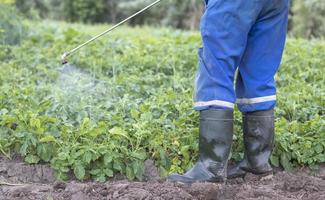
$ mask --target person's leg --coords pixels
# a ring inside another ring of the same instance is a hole
[[[265,110],[273,109],[276,103],[276,90],[274,77],[277,71],[281,61],[286,38],[289,5],[288,0],[266,0],[270,3],[265,4],[264,10],[256,23],[252,28],[248,36],[247,46],[239,67],[239,72],[236,87],[237,103],[240,111],[244,113]]]
[[[200,61],[196,82],[196,86],[195,109],[200,111],[199,155],[199,159],[195,166],[184,175],[172,174],[167,180],[174,181],[185,182],[208,181],[212,182],[223,181],[226,176],[226,168],[232,142],[233,130],[233,110],[235,99],[234,85],[233,84],[235,71],[241,59],[243,53],[246,47],[247,35],[258,14],[259,6],[255,1],[239,0],[234,1],[216,0],[209,0],[206,11],[201,22],[201,31],[203,43],[203,48],[199,51]]]
[[[239,64],[246,47],[248,34],[251,27],[254,23],[258,12],[258,5],[253,1],[238,0],[234,1],[216,0],[209,0],[207,6],[206,10],[201,20],[201,32],[203,47],[199,51],[199,66],[195,83],[194,109],[200,111],[212,108],[233,110],[236,97],[233,83],[235,72]]]
[[[259,174],[266,173],[272,170],[269,160],[274,144],[274,107],[276,103],[276,90],[274,76],[280,64],[283,52],[286,36],[287,29],[289,4],[288,0],[267,0],[264,8],[258,20],[251,30],[249,34],[247,47],[239,68],[239,72],[236,86],[237,100],[238,106],[243,115],[243,129],[244,135],[245,155],[243,160],[233,168],[228,171],[228,178],[238,177],[244,175],[248,172]]]

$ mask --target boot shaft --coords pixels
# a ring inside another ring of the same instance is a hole
[[[200,137],[199,141],[200,159],[203,164],[213,173],[218,176],[224,174],[227,163],[230,153],[233,136],[233,110],[219,110],[209,109],[211,110],[201,111],[200,114]]]
[[[274,110],[270,110],[266,111],[260,111],[243,114],[243,129],[244,135],[245,155],[245,159],[247,159],[248,164],[253,168],[260,168],[264,166],[270,167],[268,161],[271,155],[274,144],[274,127],[275,129],[274,120]]]
[[[190,183],[197,182],[221,182],[226,180],[227,169],[227,165],[231,147],[232,142],[233,130],[233,111],[229,110],[225,110],[209,109],[210,110],[200,111],[199,149],[199,159],[192,169],[191,169],[183,175],[173,174],[169,176],[168,180],[178,182]]]

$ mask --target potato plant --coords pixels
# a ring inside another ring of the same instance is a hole
[[[131,180],[142,180],[144,171],[144,160],[153,158],[162,176],[172,172],[182,172],[191,167],[197,157],[198,115],[192,108],[193,84],[197,63],[197,49],[200,45],[199,33],[146,27],[136,28],[123,28],[87,47],[72,57],[69,65],[61,66],[59,57],[64,51],[90,38],[93,34],[104,30],[105,26],[90,26],[52,22],[29,22],[30,30],[20,46],[0,45],[0,153],[8,157],[18,154],[28,163],[49,163],[61,179],[68,179],[72,172],[79,180],[92,179],[104,181],[118,173],[124,174]],[[274,166],[282,166],[288,171],[299,165],[314,166],[325,161],[324,76],[322,72],[325,66],[325,42],[321,40],[312,41],[289,39],[282,65],[277,77],[279,103],[276,112],[277,119],[276,128],[276,144],[271,161]],[[232,158],[238,160],[242,157],[241,120],[240,113],[236,110],[236,124]]]

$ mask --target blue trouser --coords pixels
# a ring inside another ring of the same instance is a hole
[[[195,103],[194,108],[197,110],[204,110],[212,108],[225,109],[233,109],[236,102],[241,112],[249,112],[272,109],[276,103],[276,89],[274,77],[280,64],[285,43],[288,20],[289,0],[206,0],[206,10],[201,20],[201,32],[203,44],[203,48],[199,50],[199,67],[196,79],[195,94]],[[235,89],[234,85],[234,81],[237,68],[238,72]]]

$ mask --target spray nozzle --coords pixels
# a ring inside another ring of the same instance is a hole
[[[69,56],[69,53],[64,53],[61,57],[61,63],[64,65],[68,63],[67,57]]]

